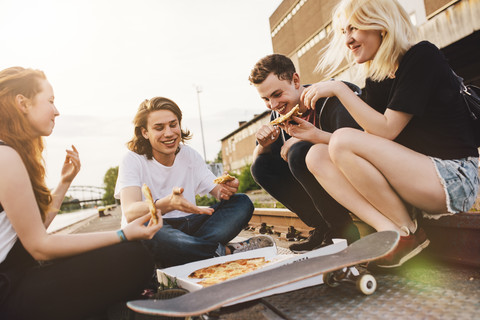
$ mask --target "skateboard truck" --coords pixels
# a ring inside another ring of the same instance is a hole
[[[366,271],[364,272],[359,272],[357,268],[353,267],[347,267],[340,270],[329,272],[323,274],[323,279],[324,283],[331,287],[336,287],[342,282],[344,282],[356,285],[356,288],[362,293],[366,295],[370,295],[374,293],[377,287],[377,283],[375,277]]]

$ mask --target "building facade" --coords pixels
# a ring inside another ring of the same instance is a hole
[[[418,40],[427,40],[438,46],[443,52],[456,73],[465,79],[465,83],[480,86],[480,0],[399,0],[409,15],[411,20],[418,27]],[[313,83],[325,80],[325,76],[314,71],[319,58],[319,52],[328,42],[328,35],[331,28],[331,13],[340,0],[284,0],[270,17],[270,25],[273,51],[290,57],[294,63],[303,83]],[[225,170],[237,171],[247,164],[251,164],[253,160],[252,154],[255,146],[255,133],[261,125],[269,121],[269,112],[265,112],[246,123],[222,139],[222,146],[223,162]],[[363,88],[363,82],[358,78],[355,68],[345,65],[335,77],[341,80],[349,81]]]
[[[261,114],[255,115],[253,119],[247,122],[243,122],[239,123],[239,127],[228,135],[221,139],[221,145],[223,169],[230,172],[239,173],[241,169],[247,165],[252,164],[253,160],[253,151],[256,144],[255,134],[261,126],[268,123],[270,118],[270,111],[267,110]]]
[[[454,70],[465,79],[466,83],[480,84],[480,62],[478,58],[480,54],[480,0],[399,0],[418,29],[418,40],[428,40],[442,49]],[[313,72],[319,59],[319,53],[328,43],[328,36],[331,26],[331,13],[340,0],[284,0],[270,18],[271,33],[274,52],[286,55],[293,60],[304,83],[311,83],[326,80],[323,74]],[[346,65],[335,78],[352,82],[362,87],[361,80],[357,79],[355,70]]]

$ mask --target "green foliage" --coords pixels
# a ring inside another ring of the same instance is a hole
[[[277,201],[269,202],[269,203],[254,201],[253,203],[255,208],[286,208],[284,205]]]
[[[218,201],[215,197],[207,195],[203,196],[196,195],[196,202],[197,206],[211,206],[217,203]]]
[[[160,284],[159,282],[159,290],[163,290],[170,289],[179,288],[179,286],[177,283],[177,279],[176,277],[172,277],[172,278],[164,274],[164,276],[163,274],[164,280],[163,278]],[[165,283],[165,278],[167,281],[167,283]]]
[[[103,197],[103,198],[105,205],[112,204],[116,203],[115,202],[114,194],[115,186],[117,180],[118,174],[118,166],[114,167],[112,167],[108,169],[104,177],[105,193]]]
[[[79,200],[67,195],[64,199],[61,206],[60,211],[59,213],[68,212],[70,212],[76,210],[81,209],[81,206]]]
[[[239,185],[238,192],[240,193],[244,193],[251,190],[256,190],[260,189],[260,187],[254,180],[251,174],[250,168],[252,164],[249,164],[242,168],[242,169],[239,176],[238,174]]]
[[[214,162],[217,163],[223,163],[223,159],[222,150],[220,150],[217,155],[216,159],[214,159]]]

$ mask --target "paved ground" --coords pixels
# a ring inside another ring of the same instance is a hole
[[[480,314],[480,269],[478,268],[447,264],[425,254],[421,254],[399,268],[388,272],[374,272],[379,286],[372,296],[365,296],[348,284],[343,284],[335,288],[321,285],[269,297],[221,309],[202,316],[203,319],[220,319],[225,320],[248,319],[302,319],[407,319],[478,319]],[[64,233],[78,233],[111,230],[117,230],[120,225],[120,209],[116,208],[103,218],[93,217],[60,231]],[[287,248],[290,243],[284,240],[276,238],[278,247]],[[254,235],[252,231],[243,231],[239,236],[246,237]],[[161,319],[158,317],[137,317],[134,319]]]

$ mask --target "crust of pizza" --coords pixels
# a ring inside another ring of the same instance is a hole
[[[215,179],[214,180],[213,182],[217,184],[222,184],[235,179],[235,177],[228,174],[225,174]]]
[[[299,112],[299,108],[298,103],[295,107],[286,114],[275,119],[270,122],[270,125],[276,125],[290,121],[292,116],[300,116],[303,114]]]
[[[157,210],[152,196],[150,188],[145,184],[143,184],[142,187],[142,192],[146,199],[147,203],[148,203],[151,216],[151,217],[153,224],[157,224],[158,222],[157,214]]]
[[[257,258],[241,259],[227,262],[205,267],[194,271],[187,277],[194,279],[204,279],[197,283],[205,287],[210,286],[224,281],[244,274],[260,268],[269,262],[267,262],[264,257]]]

